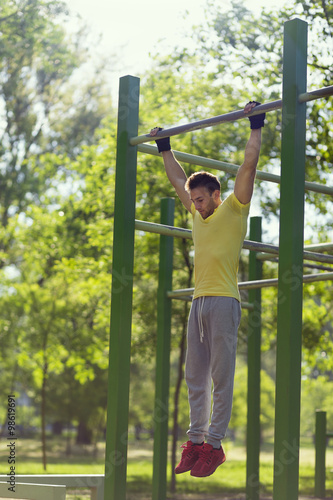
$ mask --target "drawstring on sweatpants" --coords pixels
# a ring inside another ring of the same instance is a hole
[[[200,342],[203,343],[204,331],[203,326],[203,322],[202,313],[204,302],[204,296],[203,296],[199,298],[199,309],[198,318],[200,337]]]

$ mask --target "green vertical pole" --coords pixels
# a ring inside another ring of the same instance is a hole
[[[274,472],[273,500],[298,500],[299,456],[301,363],[302,337],[303,255],[304,221],[305,144],[306,120],[306,110],[305,103],[299,103],[298,96],[306,91],[307,39],[307,23],[298,19],[285,22],[284,37],[283,78],[282,137],[281,166],[280,217],[278,310],[277,321],[276,397],[275,420]]]
[[[260,444],[260,381],[261,359],[261,288],[249,290],[248,298],[253,307],[249,312],[248,321],[248,385],[247,406],[248,410],[247,417],[247,452],[246,485],[246,496],[247,500],[259,500],[260,491],[259,474]],[[262,263],[257,258],[257,252],[250,252],[249,261],[249,280],[262,280]],[[250,222],[250,241],[261,241],[261,217],[251,217]]]
[[[171,318],[171,300],[167,296],[167,291],[172,290],[173,246],[173,237],[160,235],[160,244],[159,279],[157,302],[157,336],[156,359],[156,379],[154,419],[154,447],[153,470],[153,491],[152,496],[153,500],[164,500],[166,497],[167,479],[167,455],[168,433],[168,410],[169,388],[170,360]],[[161,200],[161,224],[174,226],[174,212],[175,200],[172,198],[165,198]]]
[[[125,500],[126,494],[127,445],[128,425],[130,369],[130,359],[133,275],[136,189],[136,179],[137,149],[129,144],[130,137],[137,136],[138,128],[139,96],[139,79],[131,76],[125,76],[120,79],[119,94],[116,168],[112,276],[110,339],[108,384],[107,421],[105,465],[105,500]]]
[[[326,484],[325,486],[326,472],[326,411],[316,411],[315,436],[315,496],[317,497],[324,498],[325,496]]]

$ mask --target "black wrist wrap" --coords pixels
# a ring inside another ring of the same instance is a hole
[[[250,128],[253,129],[258,129],[264,127],[265,113],[261,113],[263,114],[260,114],[252,116],[249,117],[250,123]],[[262,104],[260,103],[255,101],[251,101],[248,103],[254,103],[257,105],[255,106]]]
[[[159,153],[164,152],[162,151],[167,151],[171,150],[170,139],[170,137],[165,137],[167,138],[158,139],[155,141],[158,148]],[[161,128],[159,128],[159,131],[163,129]]]

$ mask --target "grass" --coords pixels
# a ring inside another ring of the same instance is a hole
[[[72,456],[66,456],[64,439],[49,438],[47,454],[48,460],[47,471],[43,470],[41,458],[41,447],[40,442],[32,440],[18,440],[16,450],[16,474],[104,474],[104,445],[100,442],[95,453],[93,447],[72,447]],[[177,477],[177,496],[173,496],[168,492],[169,498],[195,499],[199,495],[203,499],[208,495],[218,495],[221,499],[221,491],[225,497],[241,498],[245,490],[246,472],[246,453],[245,448],[230,441],[225,441],[224,446],[227,457],[226,463],[213,475],[207,478],[197,479],[193,478],[187,473]],[[128,500],[140,499],[144,500],[150,498],[152,477],[152,441],[129,441],[128,452],[127,484]],[[314,448],[311,442],[306,442],[301,445],[300,456],[300,495],[314,496],[314,465],[315,459]],[[262,496],[271,497],[273,485],[273,448],[271,444],[265,444],[261,453],[260,476]],[[326,498],[333,497],[333,449],[328,447],[326,457]],[[4,439],[0,445],[0,474],[8,474],[6,443]],[[67,500],[85,500],[89,499],[88,492],[77,490],[68,492]],[[171,469],[169,464],[168,471],[168,483],[170,483]]]

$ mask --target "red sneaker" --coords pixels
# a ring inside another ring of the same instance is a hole
[[[191,476],[200,477],[205,477],[209,476],[214,473],[218,466],[225,462],[226,458],[222,446],[218,449],[214,449],[212,445],[205,443],[200,449],[199,458],[193,467],[191,471]]]
[[[177,465],[175,469],[175,473],[178,474],[186,472],[192,469],[192,468],[199,458],[200,450],[204,447],[199,445],[195,445],[192,441],[187,441],[186,443],[182,444],[181,448],[183,448],[182,456],[180,461],[178,465]]]

